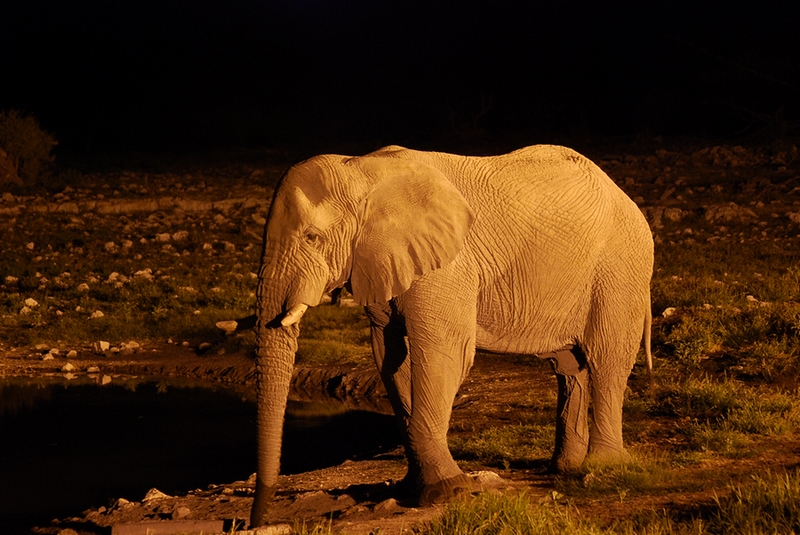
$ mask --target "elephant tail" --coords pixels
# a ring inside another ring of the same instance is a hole
[[[649,376],[651,387],[654,383],[653,364],[653,360],[651,348],[652,313],[652,309],[649,297],[648,295],[644,325],[643,341],[646,359],[646,364]]]

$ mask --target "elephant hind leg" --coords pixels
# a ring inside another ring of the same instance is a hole
[[[589,392],[589,372],[585,358],[581,350],[576,347],[571,350],[558,351],[556,358],[551,359],[558,383],[558,393],[555,448],[551,467],[557,472],[565,472],[576,469],[583,463],[587,454],[589,443],[588,416]]]

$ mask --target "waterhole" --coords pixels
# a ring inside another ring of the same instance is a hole
[[[138,501],[152,487],[167,493],[180,493],[212,484],[247,479],[255,470],[255,402],[241,394],[188,382],[130,380],[101,386],[87,381],[83,383],[60,381],[0,381],[0,524],[3,533],[25,533],[31,526],[48,524],[51,519],[74,515],[92,506],[109,505],[109,501],[121,497]],[[290,474],[336,465],[346,460],[372,455],[395,447],[400,441],[392,417],[361,411],[349,411],[339,404],[289,402],[285,423],[281,473]]]

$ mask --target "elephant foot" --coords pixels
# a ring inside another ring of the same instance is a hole
[[[551,472],[553,473],[562,474],[572,472],[579,470],[582,466],[586,457],[585,453],[578,455],[568,455],[564,454],[558,455],[554,455],[551,461]]]
[[[424,507],[444,503],[457,496],[471,492],[475,489],[475,482],[468,476],[462,473],[459,475],[430,484],[424,485],[420,494],[419,501],[419,505]]]

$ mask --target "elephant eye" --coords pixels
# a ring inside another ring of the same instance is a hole
[[[306,232],[305,237],[306,242],[313,245],[318,243],[319,241],[319,235],[313,232],[310,231]]]

